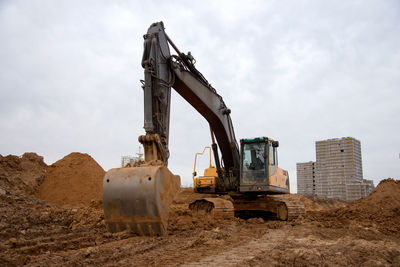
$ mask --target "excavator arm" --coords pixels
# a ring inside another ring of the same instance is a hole
[[[173,73],[171,70],[169,61],[171,57],[168,44],[166,39],[166,35],[161,24],[156,23],[151,25],[144,37],[144,50],[141,64],[144,69],[144,79],[142,88],[144,92],[144,127],[147,136],[153,135],[153,138],[149,138],[139,137],[139,141],[145,146],[145,160],[150,161],[159,160],[166,165],[169,157],[168,143],[169,135],[170,103],[171,95],[171,87],[173,83]],[[152,150],[151,139],[156,139],[157,147],[157,153]],[[156,154],[156,158],[150,157],[154,154]]]
[[[138,137],[144,148],[145,160],[140,166],[129,168],[118,168],[109,170],[106,174],[103,181],[103,200],[105,219],[108,229],[113,232],[129,229],[134,233],[145,235],[162,234],[166,232],[168,216],[168,206],[172,201],[174,196],[180,187],[180,179],[178,175],[173,175],[167,167],[169,155],[169,135],[171,88],[173,88],[207,120],[210,126],[213,143],[213,149],[219,178],[217,186],[224,192],[238,190],[240,169],[239,158],[239,151],[229,111],[222,98],[194,66],[194,60],[189,51],[187,55],[181,53],[165,32],[163,23],[159,22],[151,25],[144,37],[144,50],[142,60],[144,71],[143,89],[144,93],[144,127],[146,134]],[[224,166],[222,167],[219,162],[217,144],[213,141],[216,139],[221,153]],[[169,49],[169,43],[178,54],[172,57]]]
[[[230,111],[226,106],[221,96],[217,94],[215,90],[206,86],[201,82],[189,71],[184,69],[180,63],[172,62],[172,68],[176,77],[173,88],[188,102],[207,120],[210,126],[212,134],[214,134],[221,152],[225,170],[224,177],[238,177],[237,172],[239,169],[239,152],[230,115]],[[229,180],[231,182],[226,181],[225,188],[232,190],[236,183],[236,181]],[[234,174],[229,175],[230,172]]]
[[[228,109],[222,98],[198,70],[194,67],[194,60],[189,51],[188,56],[180,52],[164,31],[164,26],[162,22],[158,22],[151,25],[147,33],[144,37],[145,41],[142,62],[144,68],[145,78],[143,87],[144,91],[144,127],[146,131],[146,135],[158,135],[160,140],[159,160],[165,163],[169,155],[168,150],[171,86],[209,122],[212,138],[215,135],[219,148],[221,152],[224,166],[224,171],[219,166],[219,160],[217,155],[215,164],[219,167],[220,185],[225,190],[235,190],[238,182],[239,160],[239,151],[230,115],[230,109]],[[143,142],[144,137],[140,137],[140,140],[143,144],[145,148],[145,154],[155,154],[151,152],[153,145],[148,142]],[[171,57],[168,43],[174,48],[178,55]],[[218,153],[214,144],[214,155]]]

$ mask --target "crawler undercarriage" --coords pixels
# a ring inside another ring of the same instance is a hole
[[[235,216],[245,218],[255,217],[274,218],[285,221],[292,221],[305,213],[304,205],[295,200],[291,199],[289,195],[247,196],[249,195],[231,195],[231,200],[220,198],[205,198],[195,201],[189,205],[189,208],[194,211],[201,212],[210,213],[217,217],[227,218]]]

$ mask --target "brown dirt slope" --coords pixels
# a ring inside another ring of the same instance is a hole
[[[320,196],[308,196],[306,197],[310,202],[312,206],[315,206],[319,208],[311,209],[309,210],[326,210],[344,207],[348,205],[350,203],[348,202],[343,200],[337,199],[333,199]]]
[[[102,183],[105,172],[102,168],[92,157],[87,154],[84,154],[75,152],[66,156],[62,159],[49,166],[42,184],[40,185],[37,196],[40,199],[44,200],[49,203],[64,206],[72,206],[87,205],[91,203],[91,201],[98,201],[102,199]]]
[[[389,179],[382,180],[371,194],[365,198],[356,201],[344,207],[338,209],[327,211],[323,211],[319,213],[310,214],[310,218],[320,221],[331,222],[343,225],[347,225],[351,223],[358,223],[366,227],[377,227],[381,232],[400,234],[400,180]]]
[[[30,195],[34,194],[38,186],[44,178],[46,170],[47,165],[44,163],[43,158],[35,153],[25,153],[20,157],[13,155],[9,155],[5,157],[0,154],[0,186],[2,190],[9,191],[9,190],[14,191],[23,192]]]
[[[284,198],[295,201],[299,203],[303,204],[306,212],[313,211],[319,211],[333,209],[342,207],[346,206],[347,203],[343,201],[335,199],[329,199],[322,197],[308,197],[298,194],[289,194],[281,196]]]
[[[373,192],[367,197],[359,200],[339,210],[338,215],[351,219],[370,220],[380,224],[385,224],[388,228],[396,231],[400,231],[400,180],[396,180],[389,178],[381,181]]]

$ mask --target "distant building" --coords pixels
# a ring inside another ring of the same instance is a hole
[[[346,185],[346,200],[350,201],[359,199],[359,198],[368,196],[374,189],[375,188],[372,180],[364,180],[364,179],[359,183],[350,183]]]
[[[331,198],[336,198],[344,200],[354,200],[368,195],[374,188],[372,180],[363,180],[361,150],[361,145],[359,140],[351,137],[345,137],[316,141],[316,162],[300,163],[297,164],[298,186],[298,192],[306,196],[311,194]],[[313,172],[308,171],[312,163]],[[313,191],[309,190],[313,187]]]
[[[121,156],[121,167],[130,167],[128,166],[133,167],[134,165],[134,163],[139,161],[139,157],[129,156]]]
[[[144,155],[141,151],[141,146],[139,146],[139,152],[137,153],[137,157],[133,156],[121,156],[121,167],[134,167],[134,164],[137,162],[143,162],[143,155]]]
[[[315,162],[310,161],[310,162],[301,163],[297,163],[296,165],[297,173],[297,191],[299,194],[306,195],[316,195],[315,174]]]
[[[317,191],[317,195],[324,196],[331,198],[347,199],[346,184],[361,183],[363,178],[362,169],[361,148],[360,141],[350,137],[346,137],[344,138],[338,138],[319,141],[316,142],[316,160],[317,170],[316,175]]]

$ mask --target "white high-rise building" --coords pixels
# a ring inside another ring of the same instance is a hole
[[[367,195],[373,190],[373,185],[372,181],[364,180],[362,169],[361,146],[360,141],[351,137],[345,137],[316,141],[316,162],[311,162],[314,169],[312,173],[309,171],[310,163],[297,163],[298,185],[298,191],[300,194],[309,195],[310,193],[309,189],[311,184],[314,190],[313,194],[330,198],[336,198],[344,200],[353,200],[358,199]]]

